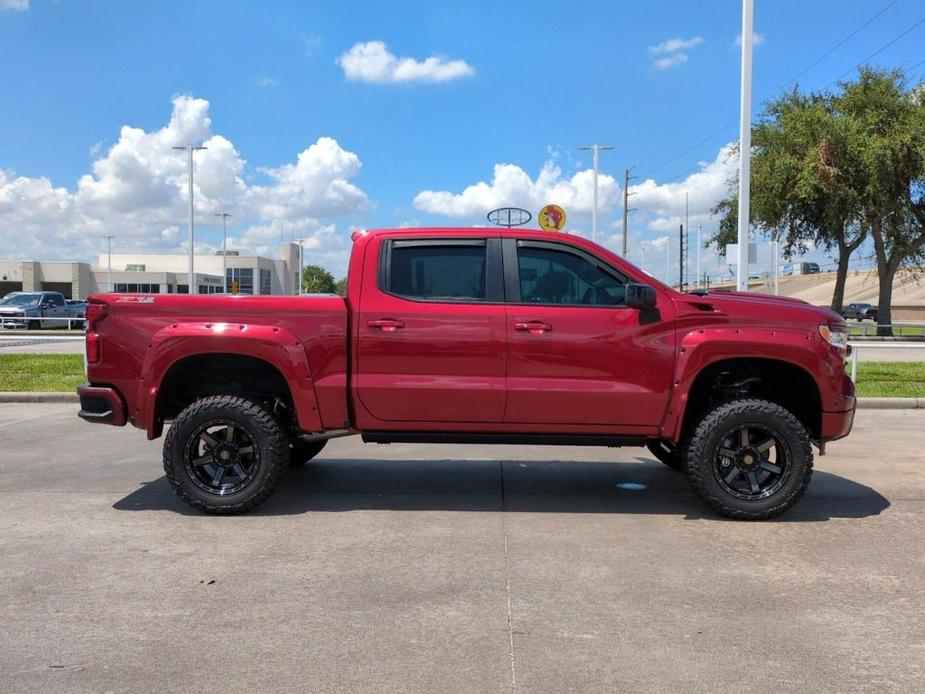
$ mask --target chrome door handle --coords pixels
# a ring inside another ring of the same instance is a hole
[[[368,327],[373,328],[378,328],[385,332],[393,332],[398,329],[404,328],[404,322],[399,320],[389,319],[379,319],[377,320],[369,320],[367,323]]]
[[[514,323],[515,330],[528,332],[531,334],[542,334],[553,330],[553,325],[537,320],[533,321],[518,321]]]

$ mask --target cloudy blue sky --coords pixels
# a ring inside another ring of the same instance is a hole
[[[214,212],[231,211],[232,247],[274,255],[280,239],[307,238],[307,257],[342,274],[349,251],[349,231],[356,227],[481,224],[488,209],[509,203],[535,211],[547,201],[565,206],[573,233],[590,234],[591,158],[577,146],[597,141],[616,148],[602,156],[601,225],[603,243],[618,248],[623,168],[634,167],[630,257],[663,276],[667,233],[676,231],[688,192],[692,227],[715,228],[709,214],[733,165],[724,154],[737,135],[740,7],[739,0],[575,3],[549,2],[137,2],[0,0],[0,257],[95,259],[104,234],[115,234],[114,250],[182,251],[185,243],[186,161],[171,146],[193,140],[210,148],[197,155],[197,243],[206,252],[221,242]],[[916,79],[925,73],[925,9],[920,0],[756,0],[755,101],[759,105],[792,83],[818,90],[852,74],[860,62],[910,69]],[[725,264],[705,255],[704,268],[725,272]]]

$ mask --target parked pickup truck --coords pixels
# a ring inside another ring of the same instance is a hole
[[[83,317],[83,309],[72,308],[61,292],[53,291],[43,291],[39,292],[12,292],[5,295],[0,301],[0,327],[24,327],[29,329],[82,327],[83,320],[67,320],[71,318]]]
[[[129,422],[156,439],[170,421],[163,457],[167,480],[182,499],[207,513],[236,513],[254,508],[271,494],[288,468],[313,458],[332,437],[358,433],[367,442],[556,444],[647,447],[663,463],[684,473],[695,493],[719,514],[742,519],[764,519],[783,512],[802,497],[812,474],[813,449],[850,433],[855,409],[854,385],[844,372],[848,329],[842,317],[798,300],[746,293],[678,293],[595,243],[576,236],[534,231],[473,229],[379,230],[354,234],[346,296],[289,296],[104,294],[89,297],[86,344],[89,384],[79,387],[82,419],[119,426]]]

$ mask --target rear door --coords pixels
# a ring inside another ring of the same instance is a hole
[[[660,310],[647,315],[623,305],[627,277],[608,264],[569,243],[504,238],[505,281],[508,298],[507,323],[509,345],[507,423],[551,424],[658,425],[664,413],[669,398],[674,362],[673,311],[667,298],[659,295]]]
[[[62,295],[57,293],[51,293],[42,295],[41,305],[48,308],[42,308],[42,317],[53,318],[57,320],[42,321],[42,328],[67,328],[67,322],[59,319],[68,318],[68,312],[66,303]]]
[[[374,418],[383,422],[503,422],[506,394],[506,318],[502,287],[500,238],[487,234],[483,237],[464,236],[459,238],[381,237],[373,241],[366,261],[379,263],[372,273],[366,267],[357,320],[357,374],[355,378],[358,401]]]

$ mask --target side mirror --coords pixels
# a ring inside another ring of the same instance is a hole
[[[654,288],[650,285],[634,283],[628,283],[625,289],[625,304],[627,307],[645,311],[656,307],[656,294]]]

